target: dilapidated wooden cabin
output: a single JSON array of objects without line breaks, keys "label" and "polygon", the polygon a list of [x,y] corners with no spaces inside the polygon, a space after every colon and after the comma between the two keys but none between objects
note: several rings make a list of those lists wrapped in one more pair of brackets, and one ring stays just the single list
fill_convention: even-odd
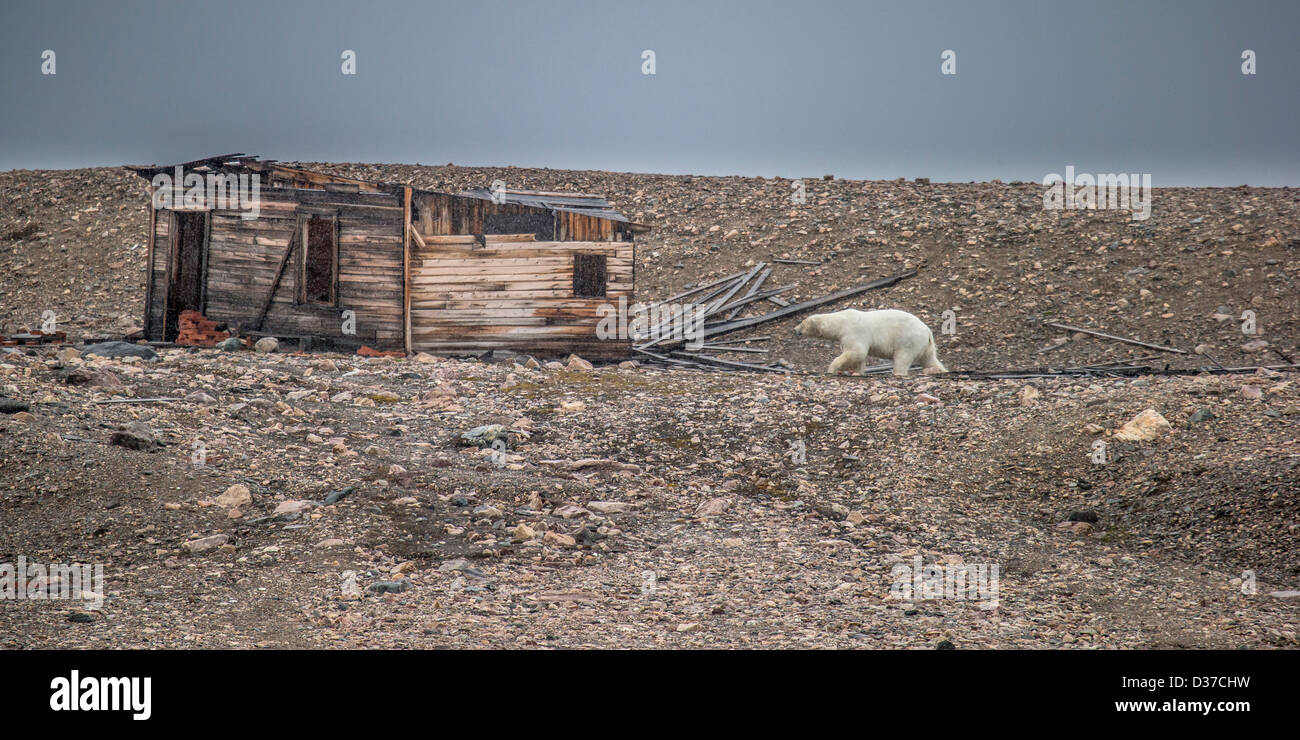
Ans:
[{"label": "dilapidated wooden cabin", "polygon": [[127,167],[149,181],[151,232],[144,331],[150,341],[173,341],[182,311],[195,310],[243,335],[294,338],[322,346],[460,354],[499,349],[541,355],[575,353],[592,358],[620,358],[628,355],[629,340],[597,337],[600,305],[634,301],[634,232],[645,230],[613,209],[602,196],[573,193],[478,189],[457,194],[429,191],[402,184],[369,182],[295,168],[243,155],[226,155],[177,164]]}]

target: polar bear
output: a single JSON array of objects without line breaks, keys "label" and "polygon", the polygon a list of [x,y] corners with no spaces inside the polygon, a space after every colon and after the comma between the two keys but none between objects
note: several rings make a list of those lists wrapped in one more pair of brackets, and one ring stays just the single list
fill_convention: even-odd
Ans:
[{"label": "polar bear", "polygon": [[923,321],[908,312],[893,309],[865,311],[854,309],[846,309],[836,312],[809,316],[798,325],[795,333],[804,336],[839,340],[842,352],[829,366],[828,373],[861,371],[869,355],[893,361],[893,374],[906,377],[914,361],[919,361],[923,367],[932,372],[948,372],[937,358],[933,334]]}]

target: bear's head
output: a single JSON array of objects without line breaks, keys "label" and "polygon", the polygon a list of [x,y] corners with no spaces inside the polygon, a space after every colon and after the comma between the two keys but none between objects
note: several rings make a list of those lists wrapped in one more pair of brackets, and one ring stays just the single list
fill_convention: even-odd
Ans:
[{"label": "bear's head", "polygon": [[795,329],[796,334],[803,336],[815,337],[820,336],[820,316],[816,315],[805,318]]}]

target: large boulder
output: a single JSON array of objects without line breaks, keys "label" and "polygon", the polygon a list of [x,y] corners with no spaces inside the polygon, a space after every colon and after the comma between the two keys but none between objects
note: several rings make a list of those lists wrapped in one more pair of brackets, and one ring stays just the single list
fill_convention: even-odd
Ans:
[{"label": "large boulder", "polygon": [[134,421],[124,425],[110,437],[109,445],[122,446],[130,449],[151,452],[160,449],[163,445],[158,439],[154,431],[142,422]]},{"label": "large boulder", "polygon": [[1171,425],[1165,418],[1153,409],[1146,409],[1125,424],[1115,432],[1114,439],[1125,441],[1149,441],[1162,436],[1170,430]]},{"label": "large boulder", "polygon": [[110,358],[118,358],[132,356],[147,360],[155,359],[157,354],[150,346],[118,341],[109,341],[86,346],[81,349],[83,355],[97,355]]}]

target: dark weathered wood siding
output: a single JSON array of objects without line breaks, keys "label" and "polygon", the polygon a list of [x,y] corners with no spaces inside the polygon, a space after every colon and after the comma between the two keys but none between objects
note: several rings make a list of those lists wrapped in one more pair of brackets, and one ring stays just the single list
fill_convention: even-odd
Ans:
[{"label": "dark weathered wood siding", "polygon": [[[504,217],[514,216],[530,220],[540,214],[549,217],[551,226],[547,233],[537,233],[538,240],[577,241],[632,241],[630,224],[569,211],[557,211],[553,213],[531,206],[510,203],[496,204],[487,200],[436,193],[416,192],[413,196],[413,222],[420,233],[438,235],[465,235],[485,233],[485,217],[494,215]],[[499,229],[495,233],[520,233],[520,229]]]},{"label": "dark weathered wood siding", "polygon": [[[212,210],[207,260],[207,287],[204,313],[213,320],[239,326],[244,331],[252,330],[268,297],[280,263],[301,216],[309,212],[338,213],[338,306],[299,304],[297,300],[301,243],[284,271],[261,329],[262,333],[330,338],[345,344],[363,343],[378,347],[401,347],[404,339],[403,292],[403,206],[398,196],[376,193],[344,193],[315,190],[261,190],[259,218],[245,221],[240,211]],[[150,309],[150,339],[161,339],[166,285],[169,217],[161,210],[156,218],[153,274],[154,286]],[[350,309],[356,313],[356,335],[343,334],[343,312]]]}]

